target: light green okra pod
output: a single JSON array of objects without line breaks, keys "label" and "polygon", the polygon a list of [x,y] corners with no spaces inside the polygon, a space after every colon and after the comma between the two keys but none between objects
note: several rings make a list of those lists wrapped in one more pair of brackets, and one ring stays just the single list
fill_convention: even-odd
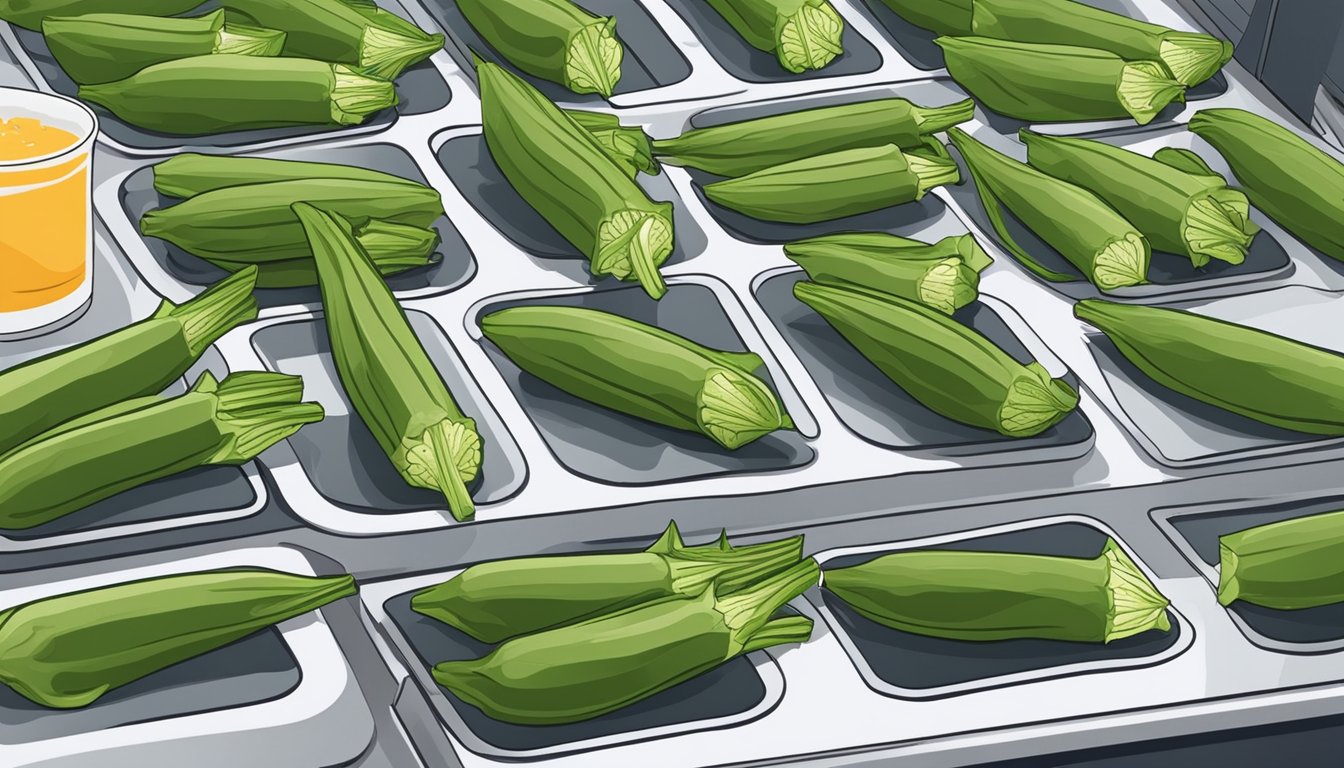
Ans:
[{"label": "light green okra pod", "polygon": [[316,180],[397,183],[424,186],[413,180],[372,169],[340,164],[227,155],[208,155],[196,153],[181,153],[155,165],[153,169],[155,191],[165,196],[185,198],[230,187],[284,181],[312,181]]},{"label": "light green okra pod", "polygon": [[31,701],[45,707],[72,709],[88,706],[108,692],[173,665],[200,656],[273,625],[356,593],[357,589],[352,576],[309,577],[259,569],[242,569],[200,572],[145,579],[39,599],[0,612],[0,681]]},{"label": "light green okra pod", "polygon": [[725,532],[716,543],[687,548],[674,521],[657,541],[643,552],[522,558],[477,564],[443,583],[417,593],[412,600],[413,610],[446,623],[481,641],[494,644],[513,637],[565,625],[663,598],[698,595],[711,583],[723,595],[798,563],[802,557],[802,536],[745,547],[730,547]]},{"label": "light green okra pod", "polygon": [[844,21],[827,0],[706,0],[752,47],[776,55],[782,67],[792,73],[821,69],[843,53]]},{"label": "light green okra pod", "polygon": [[778,429],[793,429],[793,424],[769,385],[752,373],[765,365],[756,353],[727,352],[708,348],[662,329],[602,311],[564,306],[524,306],[495,311],[480,320],[485,335],[523,370],[579,398],[659,424],[704,434],[726,448],[736,449]]},{"label": "light green okra pod", "polygon": [[1344,512],[1338,511],[1276,522],[1224,535],[1219,538],[1220,560],[1218,598],[1221,604],[1228,605],[1237,600],[1278,610],[1299,610],[1344,602]]},{"label": "light green okra pod", "polygon": [[480,36],[510,63],[527,74],[562,85],[578,94],[595,93],[609,99],[620,78],[624,48],[616,33],[616,18],[594,15],[570,0],[456,0],[457,7]]},{"label": "light green okra pod", "polygon": [[811,558],[732,595],[718,595],[708,584],[698,596],[679,596],[640,605],[578,623],[509,640],[481,659],[437,663],[431,672],[438,683],[493,718],[512,723],[539,725],[577,722],[613,712],[708,671],[740,655],[775,645],[804,642],[811,634],[812,620],[796,615],[773,618],[778,610],[818,581],[817,563]]}]

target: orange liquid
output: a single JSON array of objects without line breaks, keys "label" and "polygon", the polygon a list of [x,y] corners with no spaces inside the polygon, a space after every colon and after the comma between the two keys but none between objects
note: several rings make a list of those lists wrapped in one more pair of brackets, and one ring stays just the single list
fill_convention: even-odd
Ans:
[{"label": "orange liquid", "polygon": [[[55,167],[30,170],[0,168],[0,312],[12,312],[44,306],[71,294],[84,282],[88,241],[88,198],[87,187],[88,157],[86,153]],[[77,145],[79,136],[28,117],[6,120],[0,118],[0,161],[14,161],[46,156]]]}]

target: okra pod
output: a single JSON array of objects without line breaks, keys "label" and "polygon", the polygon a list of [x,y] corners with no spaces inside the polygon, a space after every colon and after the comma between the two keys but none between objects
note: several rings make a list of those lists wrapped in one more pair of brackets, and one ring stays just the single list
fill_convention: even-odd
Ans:
[{"label": "okra pod", "polygon": [[217,10],[203,16],[191,18],[172,18],[127,14],[91,14],[74,17],[50,17],[41,22],[44,39],[56,60],[71,79],[80,85],[104,83],[124,79],[152,65],[172,60],[211,54],[234,54],[265,57],[279,56],[284,44],[284,32],[226,23],[223,10]]},{"label": "okra pod", "polygon": [[474,421],[463,414],[411,328],[406,315],[374,265],[355,238],[347,221],[306,203],[294,203],[294,212],[311,242],[335,366],[349,400],[404,480],[410,485],[442,492],[452,515],[459,521],[473,517],[475,505],[467,486],[479,475],[483,445]]},{"label": "okra pod", "polygon": [[932,244],[879,232],[865,232],[831,235],[793,242],[784,246],[785,254],[802,268],[813,281],[840,287],[858,286],[917,302],[950,315],[977,299],[980,272],[993,262],[970,235],[950,236]]},{"label": "okra pod", "polygon": [[956,36],[968,36],[972,34],[973,0],[881,0],[891,10],[908,22],[941,35]]},{"label": "okra pod", "polygon": [[977,551],[932,550],[895,552],[855,566],[825,570],[823,577],[824,588],[862,615],[885,626],[915,634],[962,641],[994,641],[1025,638],[1097,643],[1108,643],[1154,629],[1169,631],[1168,601],[1112,539],[1095,559]]},{"label": "okra pod", "polygon": [[1129,61],[1159,61],[1168,69],[1176,81],[1186,86],[1195,86],[1213,76],[1233,55],[1233,44],[1206,34],[1180,31],[1121,15],[1074,0],[973,0],[972,34],[1028,43],[1064,44],[1107,50]]},{"label": "okra pod", "polygon": [[717,204],[758,219],[791,223],[811,223],[846,217],[919,200],[933,187],[959,182],[960,176],[956,163],[946,156],[917,152],[905,153],[893,144],[882,146],[843,150],[778,165],[741,177],[714,182],[703,187],[705,195]]},{"label": "okra pod", "polygon": [[1046,122],[1079,121],[1132,117],[1140,126],[1148,123],[1170,103],[1185,100],[1185,87],[1171,77],[1164,64],[1156,61],[1128,61],[1108,51],[1074,46],[1017,42],[983,37],[939,37],[934,41],[943,49],[946,65],[953,79],[990,109],[1014,119]]},{"label": "okra pod", "polygon": [[706,0],[753,48],[777,55],[782,68],[795,74],[823,68],[843,52],[844,21],[827,0]]},{"label": "okra pod", "polygon": [[[355,229],[356,237],[362,249],[367,253],[380,274],[389,276],[431,264],[439,239],[437,231],[375,220],[371,220],[362,226]],[[211,264],[231,272],[236,272],[254,264],[258,270],[256,287],[267,289],[307,287],[319,284],[316,266],[311,257],[294,259],[254,262],[207,259]]]},{"label": "okra pod", "polygon": [[753,373],[765,365],[756,353],[717,351],[656,327],[598,310],[558,306],[524,306],[495,311],[480,321],[485,335],[523,370],[583,400],[662,425],[704,434],[727,449],[736,449],[778,429],[794,427],[772,389]]},{"label": "okra pod", "polygon": [[621,280],[637,280],[653,298],[660,298],[667,290],[658,268],[674,250],[672,204],[652,201],[606,153],[592,135],[527,83],[501,67],[484,61],[476,63],[482,102],[483,135],[492,157],[518,194],[589,260],[593,276],[611,275]]},{"label": "okra pod", "polygon": [[616,33],[616,18],[593,15],[570,0],[457,0],[458,8],[477,33],[506,60],[525,73],[563,86],[578,94],[595,93],[609,99],[620,77],[624,48]]},{"label": "okra pod", "polygon": [[106,693],[168,667],[202,655],[271,626],[357,593],[353,576],[309,577],[261,569],[208,571],[144,579],[39,599],[0,612],[0,682],[40,706],[70,710],[90,705]]},{"label": "okra pod", "polygon": [[936,413],[955,421],[1015,438],[1035,436],[1061,421],[1077,407],[1078,394],[1065,380],[1053,379],[1041,363],[1021,364],[982,335],[942,313],[915,302],[854,287],[846,288],[802,282],[794,285],[794,296],[817,312],[879,370],[912,397]]},{"label": "okra pod", "polygon": [[922,107],[902,98],[887,98],[804,110],[703,128],[693,128],[674,138],[653,141],[653,153],[663,161],[673,165],[693,167],[720,176],[737,177],[789,162],[837,151],[893,144],[903,149],[923,149],[928,135],[946,130],[973,117],[975,103],[969,99],[941,107]]},{"label": "okra pod", "polygon": [[311,257],[312,251],[301,224],[290,207],[296,202],[308,202],[348,218],[360,220],[370,218],[421,229],[430,227],[444,212],[439,193],[429,187],[405,180],[389,181],[351,179],[335,181],[319,178],[226,187],[199,194],[173,206],[147,212],[140,221],[141,233],[170,242],[187,252],[206,259],[257,263]]},{"label": "okra pod", "polygon": [[740,655],[776,645],[803,642],[811,635],[812,621],[802,616],[773,617],[780,608],[818,582],[818,564],[810,558],[730,596],[716,595],[712,585],[706,585],[700,594],[688,597],[679,596],[640,605],[578,623],[509,640],[481,659],[443,662],[433,666],[432,675],[439,684],[494,719],[512,723],[539,725],[577,722],[613,712],[708,671]]},{"label": "okra pod", "polygon": [[1218,599],[1221,604],[1228,605],[1237,600],[1278,610],[1297,610],[1344,602],[1344,512],[1337,511],[1271,523],[1224,535],[1219,538],[1220,560]]},{"label": "okra pod", "polygon": [[1103,291],[1145,283],[1151,256],[1151,246],[1140,231],[1093,193],[1007,157],[970,137],[958,128],[949,130],[949,137],[966,162],[987,216],[1007,251],[1029,270],[1045,280],[1059,282],[1075,280],[1074,276],[1047,268],[1016,241],[1007,227],[1002,208],[1007,210]]},{"label": "okra pod", "polygon": [[317,162],[223,155],[207,155],[183,152],[153,166],[155,190],[165,196],[184,198],[229,187],[285,181],[311,181],[315,180],[419,184],[410,179],[362,167]]},{"label": "okra pod", "polygon": [[1333,157],[1290,130],[1268,119],[1240,109],[1209,109],[1198,111],[1189,123],[1189,129],[1213,146],[1224,158],[1252,203],[1291,233],[1327,256],[1344,260],[1344,200],[1338,192],[1344,188],[1344,166]]},{"label": "okra pod", "polygon": [[495,644],[510,638],[577,622],[659,599],[698,596],[712,583],[720,594],[727,594],[798,563],[802,558],[802,536],[735,549],[727,544],[726,532],[716,543],[687,548],[674,521],[657,541],[643,552],[522,558],[474,565],[445,582],[417,593],[411,601],[415,611],[453,626],[483,642]]},{"label": "okra pod", "polygon": [[1020,135],[1028,150],[1028,163],[1039,170],[1093,192],[1140,230],[1154,249],[1189,257],[1195,267],[1204,267],[1212,258],[1233,264],[1242,264],[1259,227],[1250,220],[1247,196],[1206,175],[1192,175],[1160,161],[1104,142],[1075,138],[1046,136],[1023,130]]},{"label": "okra pod", "polygon": [[363,123],[368,116],[397,104],[397,94],[392,83],[357,73],[346,66],[299,58],[265,58],[232,54],[215,54],[175,60],[153,65],[125,79],[109,83],[81,86],[78,97],[105,107],[121,119],[140,128],[170,134],[189,135],[303,125],[349,126]]},{"label": "okra pod", "polygon": [[81,416],[75,424],[62,425],[27,442],[0,458],[0,529],[25,529],[44,524],[121,492],[198,466],[245,464],[267,448],[297,431],[302,425],[323,419],[321,405],[301,402],[302,380],[298,377],[267,373],[237,373],[219,383],[206,371],[188,393],[167,400],[149,396]]},{"label": "okra pod", "polygon": [[1102,331],[1131,363],[1159,384],[1200,401],[1272,426],[1318,435],[1344,435],[1344,392],[1338,384],[1344,380],[1344,356],[1269,333],[1177,309],[1125,305],[1099,300],[1084,300],[1075,305],[1075,316]]},{"label": "okra pod", "polygon": [[43,20],[49,17],[71,17],[99,13],[139,14],[161,16],[173,16],[191,11],[202,4],[202,0],[0,0],[0,19],[32,31],[41,31]]},{"label": "okra pod", "polygon": [[183,375],[210,346],[231,329],[257,318],[257,305],[253,296],[256,270],[244,270],[222,281],[188,302],[178,305],[165,301],[150,318],[76,346],[41,357],[0,373],[0,456],[63,422],[124,400],[156,394]]},{"label": "okra pod", "polygon": [[287,33],[284,55],[347,65],[362,74],[388,81],[394,80],[408,67],[425,59],[443,47],[444,35],[430,35],[409,25],[395,24],[370,16],[367,10],[344,0],[225,0],[224,5],[228,10],[242,14],[264,27],[283,30]]}]

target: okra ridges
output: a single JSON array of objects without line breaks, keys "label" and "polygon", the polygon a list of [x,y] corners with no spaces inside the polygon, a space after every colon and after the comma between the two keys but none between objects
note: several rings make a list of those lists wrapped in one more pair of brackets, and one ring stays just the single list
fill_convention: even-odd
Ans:
[{"label": "okra ridges", "polygon": [[778,57],[781,64],[786,70],[796,73],[823,68],[843,52],[843,39],[844,22],[827,1],[817,6],[803,4],[801,8],[778,27]]},{"label": "okra ridges", "polygon": [[444,38],[441,34],[425,38],[413,38],[375,24],[371,24],[365,27],[360,47],[360,71],[377,78],[389,80],[395,79],[405,68],[431,55],[443,46]]},{"label": "okra ridges", "polygon": [[1146,283],[1150,258],[1150,248],[1146,240],[1140,235],[1130,232],[1120,239],[1111,241],[1095,258],[1093,268],[1093,281],[1101,290],[1109,290]]},{"label": "okra ridges", "polygon": [[761,380],[752,375],[727,368],[713,368],[708,371],[698,399],[697,419],[703,430],[717,442],[731,450],[747,444],[786,425],[792,426],[774,395]]},{"label": "okra ridges", "polygon": [[566,86],[576,93],[596,93],[606,98],[610,98],[621,75],[621,65],[623,57],[623,46],[615,36],[615,18],[585,26],[570,42],[566,54],[565,74]]},{"label": "okra ridges", "polygon": [[1159,57],[1171,72],[1174,79],[1186,86],[1194,86],[1212,77],[1233,55],[1233,47],[1230,43],[1207,35],[1181,32],[1170,32],[1165,34],[1159,46]]},{"label": "okra ridges", "polygon": [[767,624],[772,616],[787,603],[819,583],[821,571],[815,559],[808,558],[786,570],[769,577],[742,591],[729,596],[716,598],[715,608],[724,618],[725,623],[743,644],[750,642],[751,638]]},{"label": "okra ridges", "polygon": [[1117,92],[1122,105],[1141,126],[1147,124],[1172,101],[1184,101],[1185,87],[1170,78],[1163,65],[1156,62],[1128,62],[1123,68]]},{"label": "okra ridges", "polygon": [[402,442],[406,458],[405,479],[411,484],[443,493],[455,518],[461,521],[471,518],[476,508],[466,484],[476,479],[483,457],[482,442],[471,421],[442,421],[426,430],[419,438]]},{"label": "okra ridges", "polygon": [[1144,632],[1154,628],[1164,631],[1170,630],[1171,626],[1166,610],[1169,602],[1146,577],[1129,557],[1114,541],[1109,541],[1104,553],[1108,567],[1107,591],[1110,597],[1105,643],[1107,643]]},{"label": "okra ridges", "polygon": [[238,271],[195,298],[171,310],[168,315],[182,321],[184,338],[192,357],[198,357],[228,331],[239,325],[257,319],[258,308],[254,295],[257,279],[257,269],[253,266]]},{"label": "okra ridges", "polygon": [[334,83],[331,94],[331,118],[333,123],[344,125],[356,125],[362,123],[367,116],[398,104],[398,97],[393,83],[360,74],[342,65],[333,65]]}]

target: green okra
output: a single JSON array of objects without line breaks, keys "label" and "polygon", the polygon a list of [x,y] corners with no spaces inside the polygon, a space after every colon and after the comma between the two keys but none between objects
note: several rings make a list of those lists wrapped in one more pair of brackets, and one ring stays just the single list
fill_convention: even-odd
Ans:
[{"label": "green okra", "polygon": [[960,176],[956,163],[947,156],[916,152],[905,153],[893,144],[882,146],[843,150],[778,165],[741,177],[710,183],[703,188],[706,196],[715,203],[757,219],[790,223],[814,223],[860,214],[919,200],[933,187],[959,182]]},{"label": "green okra", "polygon": [[1160,61],[1178,82],[1186,86],[1194,86],[1212,77],[1233,55],[1233,44],[1202,33],[1179,31],[1115,13],[1074,0],[973,0],[972,34],[1029,43],[1063,44],[1107,50],[1129,61]]},{"label": "green okra", "polygon": [[431,672],[437,683],[494,719],[512,723],[538,725],[578,722],[616,711],[712,669],[735,657],[776,645],[805,642],[811,635],[812,620],[798,615],[775,617],[780,608],[817,583],[819,572],[816,562],[810,558],[731,595],[716,595],[713,585],[706,585],[698,595],[667,598],[563,627],[511,639],[481,659],[441,662]]},{"label": "green okra", "polygon": [[1260,227],[1249,220],[1249,203],[1245,195],[1206,175],[1192,175],[1160,161],[1104,142],[1075,138],[1046,136],[1023,130],[1020,135],[1028,150],[1028,163],[1039,170],[1093,192],[1141,231],[1154,249],[1189,257],[1195,267],[1203,267],[1213,259],[1235,264],[1242,263]]},{"label": "green okra", "polygon": [[632,179],[641,171],[656,176],[661,169],[653,154],[652,141],[641,127],[622,125],[618,117],[604,113],[568,109],[562,111],[591,134],[606,154]]},{"label": "green okra", "polygon": [[429,228],[444,212],[440,194],[432,188],[406,180],[391,181],[347,179],[333,183],[332,179],[314,178],[226,187],[199,194],[173,206],[148,211],[139,222],[142,234],[163,239],[194,255],[211,260],[258,263],[309,257],[313,253],[300,223],[290,207],[296,202],[308,202],[348,218],[362,221],[370,218],[421,229]]},{"label": "green okra", "polygon": [[1219,541],[1220,556],[1218,598],[1221,604],[1228,605],[1237,600],[1279,610],[1298,610],[1344,602],[1344,512],[1338,511],[1276,522],[1220,536]]},{"label": "green okra", "polygon": [[685,131],[678,137],[653,141],[653,153],[668,164],[691,167],[720,176],[737,177],[782,164],[837,151],[893,144],[903,149],[920,149],[926,147],[926,137],[971,119],[974,113],[974,102],[968,99],[941,107],[922,107],[902,98],[884,98],[848,104],[820,107]]},{"label": "green okra", "polygon": [[479,475],[484,445],[474,420],[463,414],[411,328],[405,314],[375,266],[354,237],[349,222],[306,203],[295,203],[293,209],[312,246],[335,366],[349,400],[401,476],[410,485],[443,493],[450,511],[459,522],[473,517],[475,506],[468,485]]},{"label": "green okra", "polygon": [[982,144],[957,128],[949,130],[949,137],[962,156],[974,180],[978,194],[993,227],[1007,251],[1030,271],[1045,280],[1059,282],[1075,280],[1075,276],[1049,269],[1021,246],[1008,230],[1003,210],[1007,210],[1103,291],[1146,283],[1152,248],[1139,230],[1093,193],[1010,158]]},{"label": "green okra", "polygon": [[157,192],[169,197],[190,198],[200,194],[230,187],[284,181],[304,181],[379,182],[421,185],[415,181],[392,174],[356,166],[306,161],[224,155],[208,155],[183,152],[153,166],[154,186]]},{"label": "green okra", "polygon": [[445,582],[418,592],[411,601],[415,611],[453,626],[483,642],[494,644],[510,638],[577,622],[659,599],[698,596],[712,583],[720,594],[730,593],[798,563],[802,558],[802,536],[746,547],[729,547],[725,534],[714,544],[686,547],[673,521],[657,541],[643,552],[521,558],[474,565]]},{"label": "green okra", "polygon": [[202,4],[202,0],[0,0],[0,21],[6,21],[31,31],[41,31],[44,19],[51,17],[71,17],[99,13],[139,14],[161,16],[173,16],[191,11]]},{"label": "green okra", "polygon": [[652,297],[659,299],[667,290],[658,268],[672,254],[674,233],[672,204],[653,201],[606,153],[590,133],[526,82],[501,67],[483,61],[476,64],[481,89],[483,133],[492,157],[518,194],[589,260],[593,276],[611,275],[621,280],[637,280]]},{"label": "green okra", "polygon": [[[363,250],[367,253],[380,274],[390,276],[434,263],[435,251],[439,242],[439,234],[434,230],[395,224],[374,219],[355,229],[356,238]],[[258,268],[256,288],[271,289],[316,286],[318,282],[317,268],[311,257],[293,259],[255,262],[207,259],[213,265],[233,273],[254,265]]]},{"label": "green okra", "polygon": [[704,434],[727,449],[736,449],[778,429],[793,429],[793,424],[771,387],[753,373],[765,365],[759,355],[711,349],[656,327],[598,310],[559,306],[524,306],[495,311],[480,320],[484,335],[525,371],[581,399],[655,423]]},{"label": "green okra", "polygon": [[1344,392],[1338,384],[1344,380],[1344,356],[1273,334],[1180,310],[1156,307],[1123,305],[1101,300],[1084,300],[1075,305],[1075,316],[1103,332],[1130,362],[1159,384],[1200,401],[1272,426],[1314,434],[1335,436],[1344,435]]},{"label": "green okra", "polygon": [[1268,119],[1240,109],[1210,109],[1198,111],[1189,123],[1189,129],[1213,146],[1224,158],[1252,203],[1291,233],[1327,256],[1344,260],[1344,198],[1338,193],[1344,186],[1344,164],[1292,131]]},{"label": "green okra", "polygon": [[271,626],[357,593],[353,576],[309,577],[261,569],[241,569],[197,572],[137,580],[39,599],[0,612],[0,682],[40,706],[70,710],[91,705],[106,693],[168,667],[202,655]]},{"label": "green okra", "polygon": [[477,33],[507,61],[525,73],[563,86],[578,94],[594,93],[609,99],[620,78],[624,47],[616,32],[617,19],[593,14],[569,0],[456,0],[458,8]]},{"label": "green okra", "polygon": [[284,44],[284,32],[225,23],[224,11],[217,10],[200,17],[182,18],[124,14],[91,14],[74,17],[50,17],[41,22],[44,39],[52,54],[68,76],[80,85],[105,83],[124,79],[152,65],[172,60],[211,54],[234,54],[265,57],[279,56]]},{"label": "green okra", "polygon": [[978,297],[979,274],[993,262],[970,235],[950,236],[932,244],[880,232],[863,232],[830,235],[793,242],[784,246],[785,254],[802,268],[814,282],[842,287],[858,286],[917,302],[950,315],[974,301]]},{"label": "green okra", "polygon": [[862,615],[885,626],[915,634],[962,641],[995,641],[1024,638],[1099,643],[1108,643],[1155,629],[1167,632],[1171,627],[1167,612],[1169,603],[1113,539],[1095,559],[978,551],[918,550],[895,552],[858,565],[824,571],[823,587]]},{"label": "green okra", "polygon": [[1081,121],[1132,117],[1140,126],[1151,122],[1169,103],[1185,100],[1185,87],[1171,77],[1164,64],[1156,61],[1128,61],[1108,51],[1074,46],[1018,42],[984,37],[939,37],[934,41],[943,49],[946,65],[951,76],[986,107],[1014,119],[1044,122]]},{"label": "green okra", "polygon": [[908,22],[941,35],[956,36],[967,36],[972,34],[973,0],[881,0],[891,10]]},{"label": "green okra", "polygon": [[257,305],[253,296],[256,270],[244,270],[222,281],[191,300],[177,306],[165,300],[151,317],[77,346],[51,353],[0,373],[0,456],[66,421],[121,401],[156,394],[183,375],[210,346],[231,329],[257,318]]},{"label": "green okra", "polygon": [[445,37],[440,34],[429,35],[411,25],[392,22],[372,15],[366,4],[351,3],[346,0],[224,0],[225,8],[249,18],[261,26],[285,31],[287,35],[284,51],[285,56],[307,58],[347,65],[362,74],[388,81],[394,80],[408,67],[425,59],[442,48]]},{"label": "green okra", "polygon": [[297,376],[249,372],[234,374],[219,383],[206,371],[187,394],[167,399],[151,396],[118,403],[53,428],[0,457],[0,529],[26,529],[49,522],[121,492],[190,469],[210,465],[237,465],[251,460],[267,448],[297,431],[302,425],[323,419],[321,405],[301,402],[303,381]]},{"label": "green okra", "polygon": [[168,61],[150,66],[124,80],[80,87],[79,98],[103,106],[125,122],[147,130],[178,135],[197,135],[221,132],[305,125],[347,126],[361,124],[371,115],[399,103],[392,83],[357,73],[346,66],[299,58],[270,58],[229,54],[215,54]]},{"label": "green okra", "polygon": [[1221,184],[1226,184],[1225,177],[1213,170],[1201,156],[1189,149],[1173,147],[1161,147],[1154,153],[1153,158],[1171,167],[1193,175],[1209,177]]},{"label": "green okra", "polygon": [[706,0],[753,48],[777,55],[781,67],[792,73],[821,69],[843,53],[844,21],[827,0]]},{"label": "green okra", "polygon": [[1045,431],[1072,413],[1078,404],[1078,393],[1063,379],[1053,379],[1041,363],[1021,364],[982,335],[942,313],[915,302],[854,287],[845,288],[800,281],[794,287],[795,296],[818,313],[878,369],[917,401],[948,419],[1015,438],[1029,437]]}]

